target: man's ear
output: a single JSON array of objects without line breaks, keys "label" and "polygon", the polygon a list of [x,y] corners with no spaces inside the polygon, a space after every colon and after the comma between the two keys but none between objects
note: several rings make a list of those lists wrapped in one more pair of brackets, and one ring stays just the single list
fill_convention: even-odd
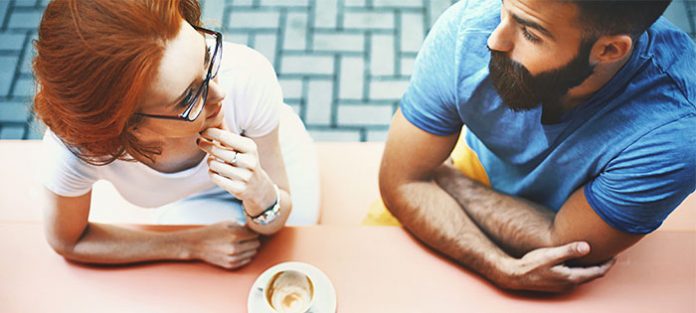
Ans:
[{"label": "man's ear", "polygon": [[598,39],[597,39],[592,48],[590,56],[590,64],[613,63],[619,61],[630,55],[633,47],[633,39],[628,35],[622,35],[602,36]]}]

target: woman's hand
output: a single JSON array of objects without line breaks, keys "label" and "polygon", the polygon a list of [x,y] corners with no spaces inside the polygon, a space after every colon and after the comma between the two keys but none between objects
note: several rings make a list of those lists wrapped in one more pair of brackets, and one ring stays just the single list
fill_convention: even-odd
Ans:
[{"label": "woman's hand", "polygon": [[244,227],[233,222],[227,221],[189,230],[191,236],[187,236],[187,238],[191,258],[204,261],[211,264],[227,269],[235,269],[243,266],[249,263],[257,253],[260,244],[258,235]]},{"label": "woman's hand", "polygon": [[208,160],[209,172],[212,181],[219,186],[241,200],[248,215],[255,216],[261,213],[276,202],[273,182],[261,167],[256,143],[249,138],[234,134],[227,130],[216,128],[209,128],[202,133],[198,141],[199,148],[209,154]]}]

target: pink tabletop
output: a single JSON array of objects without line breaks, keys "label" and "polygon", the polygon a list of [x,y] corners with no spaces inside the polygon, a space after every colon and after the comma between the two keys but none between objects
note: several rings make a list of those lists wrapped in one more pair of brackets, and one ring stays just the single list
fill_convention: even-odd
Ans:
[{"label": "pink tabletop", "polygon": [[160,263],[118,267],[88,267],[67,262],[51,250],[44,241],[41,224],[33,222],[19,223],[0,222],[0,306],[1,312],[246,312],[246,298],[253,281],[264,269],[284,261],[302,261],[315,265],[328,275],[336,287],[338,299],[338,312],[560,312],[696,312],[696,232],[657,231],[619,257],[617,264],[607,276],[581,287],[571,294],[560,296],[527,296],[500,291],[485,281],[424,248],[399,227],[365,227],[321,226],[301,228],[287,228],[266,243],[256,260],[242,270],[230,272],[200,263]]}]

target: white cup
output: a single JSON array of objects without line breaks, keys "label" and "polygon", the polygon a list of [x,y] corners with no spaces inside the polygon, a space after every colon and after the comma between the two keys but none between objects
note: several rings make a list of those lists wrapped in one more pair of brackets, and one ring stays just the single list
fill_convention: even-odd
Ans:
[{"label": "white cup", "polygon": [[310,277],[306,274],[295,270],[285,270],[275,274],[269,282],[264,296],[267,305],[271,312],[284,313],[305,313],[311,308],[315,301],[314,283]]}]

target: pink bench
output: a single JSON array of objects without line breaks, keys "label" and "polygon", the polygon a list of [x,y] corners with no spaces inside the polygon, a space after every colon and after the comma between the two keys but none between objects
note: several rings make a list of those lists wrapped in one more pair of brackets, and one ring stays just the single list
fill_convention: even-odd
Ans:
[{"label": "pink bench", "polygon": [[[378,171],[383,147],[382,143],[326,143],[317,143],[321,180],[321,196],[320,205],[322,209],[320,223],[326,225],[359,225],[365,216],[370,205],[379,198],[378,181]],[[41,186],[35,179],[35,165],[39,159],[40,141],[0,141],[0,174],[2,178],[0,187],[0,220],[25,221],[38,221],[41,216]],[[94,207],[101,207],[101,214],[110,216],[95,216],[104,219],[108,218],[121,222],[128,222],[148,214],[148,210],[139,209],[123,200],[109,184],[99,182],[95,188],[93,199]],[[675,230],[696,232],[696,193],[691,195],[669,217],[659,230]]]}]

